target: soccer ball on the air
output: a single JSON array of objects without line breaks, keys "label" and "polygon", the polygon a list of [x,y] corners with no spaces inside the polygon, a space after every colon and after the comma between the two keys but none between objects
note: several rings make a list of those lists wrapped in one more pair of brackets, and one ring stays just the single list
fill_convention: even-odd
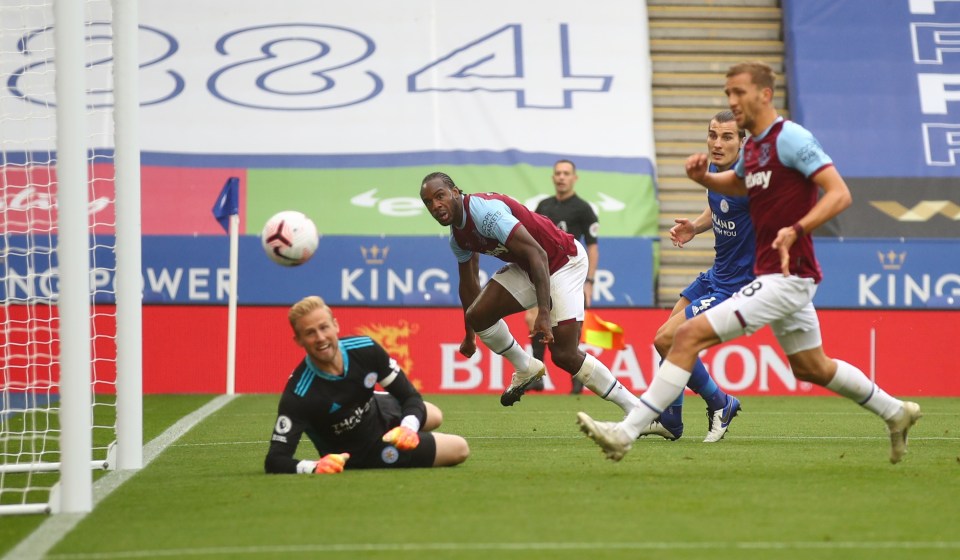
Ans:
[{"label": "soccer ball on the air", "polygon": [[282,211],[271,217],[266,223],[261,233],[262,246],[268,257],[273,261],[284,266],[295,266],[303,264],[311,257],[318,247],[319,239],[315,224],[303,213],[296,211]]}]

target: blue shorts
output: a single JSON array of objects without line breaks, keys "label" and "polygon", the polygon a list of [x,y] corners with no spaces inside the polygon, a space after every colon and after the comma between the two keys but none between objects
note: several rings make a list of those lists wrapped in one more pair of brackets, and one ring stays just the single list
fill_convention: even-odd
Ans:
[{"label": "blue shorts", "polygon": [[712,269],[709,271],[700,273],[697,278],[686,288],[679,294],[691,302],[685,309],[686,318],[689,319],[700,313],[717,305],[731,296],[733,292],[717,287],[713,280]]}]

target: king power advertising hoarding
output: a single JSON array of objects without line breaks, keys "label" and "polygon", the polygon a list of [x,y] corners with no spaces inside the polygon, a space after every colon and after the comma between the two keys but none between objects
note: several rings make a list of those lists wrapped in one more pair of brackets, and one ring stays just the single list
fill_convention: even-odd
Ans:
[{"label": "king power advertising hoarding", "polygon": [[[318,252],[304,265],[288,268],[272,263],[265,255],[258,236],[241,236],[239,247],[238,300],[241,305],[288,305],[307,294],[320,294],[333,305],[364,305],[378,307],[438,307],[459,305],[457,264],[446,237],[367,237],[333,236],[321,238]],[[816,249],[825,276],[813,301],[820,308],[882,309],[960,308],[960,243],[944,240],[838,240],[818,237]],[[144,238],[142,271],[144,298],[146,304],[225,304],[229,297],[229,240],[222,236],[149,236]],[[593,304],[597,307],[652,307],[655,275],[650,265],[654,260],[652,240],[645,238],[614,238],[601,240],[601,264],[595,276]],[[32,254],[23,249],[37,238],[9,235],[5,240],[0,296],[7,302],[55,301],[58,288],[57,258],[49,247],[34,246]],[[112,303],[115,265],[111,236],[101,237],[91,261],[91,282],[98,303]],[[505,263],[481,255],[481,281],[485,281]]]},{"label": "king power advertising hoarding", "polygon": [[[284,267],[269,261],[257,236],[241,236],[239,245],[238,302],[242,305],[288,305],[309,294],[321,295],[332,305],[407,306],[459,306],[457,263],[446,237],[362,237],[334,236],[322,238],[317,251],[307,263],[296,267]],[[229,239],[225,236],[148,236],[143,239],[142,273],[145,304],[225,304],[229,297]],[[641,307],[653,305],[653,241],[646,238],[610,238],[601,243],[610,256],[595,274],[594,295],[597,306]],[[1,241],[6,258],[0,265],[0,299],[10,302],[55,301],[59,287],[56,252],[49,245],[36,245],[37,237],[9,236]],[[114,303],[115,261],[112,236],[99,236],[91,261],[91,282],[96,303]],[[491,257],[480,256],[482,283],[506,263]]]}]

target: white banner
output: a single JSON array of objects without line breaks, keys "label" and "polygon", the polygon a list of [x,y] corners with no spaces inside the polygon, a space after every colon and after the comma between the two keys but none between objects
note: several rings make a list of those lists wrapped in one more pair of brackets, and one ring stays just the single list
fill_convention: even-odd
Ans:
[{"label": "white banner", "polygon": [[[140,62],[142,147],[145,152],[242,155],[391,154],[458,150],[566,154],[580,156],[640,158],[654,164],[650,61],[645,3],[627,0],[585,3],[579,0],[489,0],[484,3],[430,0],[356,0],[351,2],[156,0],[140,2]],[[3,140],[20,140],[20,150],[51,146],[53,119],[17,125],[26,115],[49,114],[55,64],[45,46],[52,45],[52,33],[39,22],[14,14],[20,10],[3,8],[0,65],[5,90],[0,98]],[[97,34],[109,33],[109,26],[92,22],[88,49],[89,105],[110,104],[110,58],[94,41]],[[109,3],[97,4],[92,21],[109,21]]]}]

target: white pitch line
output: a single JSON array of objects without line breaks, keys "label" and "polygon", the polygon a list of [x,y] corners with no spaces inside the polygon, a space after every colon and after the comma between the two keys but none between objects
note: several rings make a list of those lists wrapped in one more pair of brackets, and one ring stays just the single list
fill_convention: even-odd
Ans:
[{"label": "white pitch line", "polygon": [[[870,412],[854,407],[847,411],[824,411],[816,412],[799,410],[767,411],[747,411],[742,413],[752,416],[837,416],[868,417],[873,416]],[[548,416],[552,417],[557,416],[561,417],[572,415],[570,410],[559,411],[555,410],[526,410],[521,413],[526,417]],[[481,416],[495,416],[502,413],[500,411],[480,410],[458,410],[454,413],[458,416],[474,415]],[[937,416],[960,417],[960,411],[931,411],[923,410],[923,417]],[[262,415],[275,418],[276,414]],[[797,396],[797,400],[804,398]],[[242,415],[249,418],[249,415]]]},{"label": "white pitch line", "polygon": [[[782,440],[813,440],[817,441],[826,440],[880,440],[887,441],[888,436],[761,436],[750,436],[736,435],[729,439],[756,440],[760,441],[767,440],[773,441]],[[468,440],[581,440],[585,437],[579,433],[569,435],[515,436],[476,436],[464,435],[463,437]],[[261,445],[265,446],[269,443],[262,440],[256,441],[207,442],[176,444],[171,447],[205,447],[247,445]],[[918,437],[911,436],[909,441],[960,441],[960,436],[940,436]]]},{"label": "white pitch line", "polygon": [[188,548],[49,555],[50,560],[108,560],[144,558],[219,555],[278,555],[294,553],[404,552],[431,552],[475,550],[504,551],[629,550],[656,550],[660,551],[681,550],[839,550],[937,550],[960,549],[960,541],[809,541],[787,542],[765,541],[697,542],[646,542],[533,542],[499,543],[394,543],[373,544],[363,543],[289,545],[234,547]]},{"label": "white pitch line", "polygon": [[[26,538],[4,556],[4,560],[38,560],[46,556],[47,552],[77,525],[88,514],[84,513],[53,514],[42,523]],[[156,438],[143,447],[144,468],[163,451],[196,425],[234,399],[236,395],[220,395],[195,411],[182,418]],[[103,476],[93,484],[93,508],[121,485],[139,471],[135,470],[114,470]]]}]

